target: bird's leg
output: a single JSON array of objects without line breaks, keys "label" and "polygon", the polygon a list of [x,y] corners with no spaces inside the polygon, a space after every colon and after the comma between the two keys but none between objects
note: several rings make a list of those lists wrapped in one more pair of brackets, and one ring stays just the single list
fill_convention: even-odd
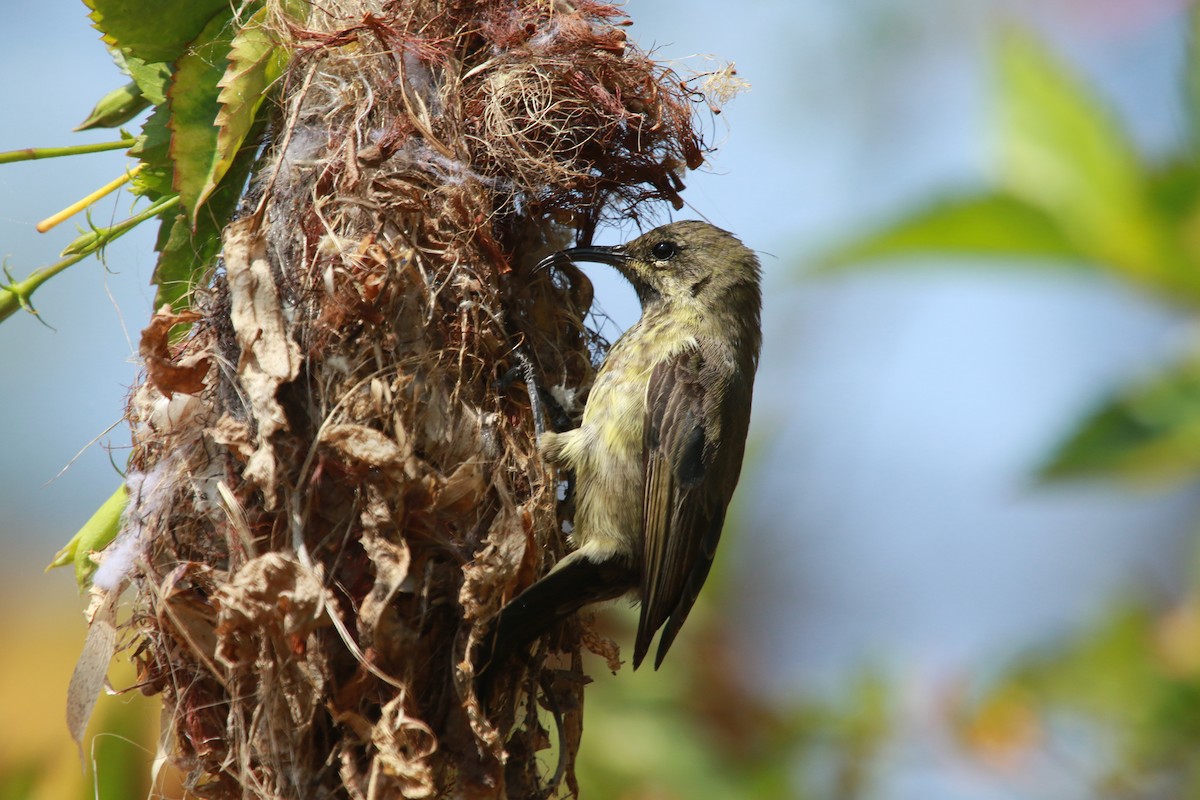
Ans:
[{"label": "bird's leg", "polygon": [[[568,430],[575,426],[571,416],[551,391],[542,387],[532,360],[522,347],[519,346],[511,352],[516,363],[495,382],[498,388],[505,389],[520,379],[525,384],[528,392],[536,437],[540,438],[548,431],[559,432]],[[550,426],[547,430],[545,418],[549,418]],[[543,417],[543,405],[546,409]]]},{"label": "bird's leg", "polygon": [[[577,423],[551,390],[544,389],[538,379],[537,372],[532,360],[522,346],[518,346],[512,353],[516,363],[497,382],[497,387],[506,388],[519,379],[524,383],[528,392],[539,454],[547,464],[564,467],[558,448],[567,441],[561,435],[577,427]],[[571,518],[574,508],[574,471],[564,468],[560,473],[562,479],[558,499],[561,518]],[[546,427],[542,411],[544,406],[551,428]]]}]

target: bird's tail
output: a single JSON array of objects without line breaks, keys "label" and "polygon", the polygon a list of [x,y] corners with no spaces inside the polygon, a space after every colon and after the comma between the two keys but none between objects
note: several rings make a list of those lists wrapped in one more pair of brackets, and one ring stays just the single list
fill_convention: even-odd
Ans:
[{"label": "bird's tail", "polygon": [[530,644],[587,605],[619,597],[635,586],[638,575],[624,559],[611,559],[601,562],[593,562],[577,551],[569,556],[547,575],[532,585],[502,608],[477,651],[477,673],[481,698],[487,698],[497,675],[513,658],[526,655]]}]

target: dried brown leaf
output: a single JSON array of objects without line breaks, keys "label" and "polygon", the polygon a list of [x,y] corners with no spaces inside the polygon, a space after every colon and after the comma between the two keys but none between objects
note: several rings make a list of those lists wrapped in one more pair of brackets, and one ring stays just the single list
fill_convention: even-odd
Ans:
[{"label": "dried brown leaf", "polygon": [[330,624],[327,608],[332,599],[315,574],[303,566],[292,556],[279,552],[270,552],[248,562],[216,594],[214,600],[219,607],[217,631],[218,641],[218,659],[230,667],[253,664],[265,639],[288,641],[301,640],[314,630]]},{"label": "dried brown leaf", "polygon": [[393,778],[398,785],[398,796],[418,800],[435,795],[437,790],[433,778],[433,772],[427,759],[437,751],[437,739],[431,728],[420,720],[409,715],[404,706],[405,698],[403,694],[393,699],[383,707],[380,720],[372,729],[372,740],[377,750],[377,762],[382,768],[383,774]]},{"label": "dried brown leaf", "polygon": [[620,657],[620,649],[616,642],[610,638],[601,635],[590,625],[585,625],[582,634],[582,644],[588,651],[605,659],[608,669],[614,673],[619,671],[623,663]]},{"label": "dried brown leaf", "polygon": [[109,663],[114,655],[116,644],[116,613],[117,593],[105,592],[92,610],[87,636],[69,684],[66,711],[68,729],[79,750],[81,761],[83,757],[82,742],[97,700],[105,682]]},{"label": "dried brown leaf", "polygon": [[241,349],[237,371],[241,386],[257,426],[257,446],[244,469],[244,476],[262,490],[267,510],[274,508],[277,490],[276,455],[270,440],[273,434],[288,428],[287,418],[277,398],[278,387],[295,379],[301,364],[300,348],[291,338],[270,262],[267,257],[266,240],[255,217],[248,217],[234,222],[226,229],[223,252],[230,295],[230,321]]},{"label": "dried brown leaf", "polygon": [[435,503],[436,510],[459,514],[480,503],[487,488],[487,483],[482,465],[476,462],[469,462],[460,465],[445,481]]},{"label": "dried brown leaf", "polygon": [[206,434],[217,444],[225,446],[244,460],[248,460],[256,450],[253,439],[253,432],[248,422],[234,418],[228,414],[224,414],[214,425],[207,429]]},{"label": "dried brown leaf", "polygon": [[169,334],[173,327],[182,324],[190,324],[200,319],[200,315],[194,312],[173,313],[170,304],[164,304],[153,316],[150,323],[142,332],[139,347],[139,353],[146,367],[148,381],[169,399],[176,393],[197,394],[203,390],[205,379],[210,369],[211,361],[205,354],[193,354],[177,360],[177,355],[171,352]]},{"label": "dried brown leaf", "polygon": [[408,454],[398,443],[380,431],[363,425],[348,423],[327,425],[320,434],[320,443],[332,448],[347,461],[378,469],[398,469],[403,467],[404,461]]}]

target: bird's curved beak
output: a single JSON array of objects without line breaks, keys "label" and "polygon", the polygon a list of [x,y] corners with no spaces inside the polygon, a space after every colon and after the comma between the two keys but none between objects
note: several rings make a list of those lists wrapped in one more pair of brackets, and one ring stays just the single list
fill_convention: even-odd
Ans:
[{"label": "bird's curved beak", "polygon": [[628,259],[624,246],[586,246],[570,248],[553,253],[540,261],[535,268],[535,272],[551,267],[565,259],[570,262],[581,261],[587,261],[607,264],[617,267],[623,267]]}]

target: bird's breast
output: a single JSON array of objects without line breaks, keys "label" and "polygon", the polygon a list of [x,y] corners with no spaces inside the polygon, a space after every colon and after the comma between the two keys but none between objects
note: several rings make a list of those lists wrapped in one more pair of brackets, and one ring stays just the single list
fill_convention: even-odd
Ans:
[{"label": "bird's breast", "polygon": [[656,365],[695,343],[695,338],[677,326],[643,319],[613,345],[591,388],[581,424],[573,441],[571,458],[576,470],[575,538],[577,546],[597,560],[616,553],[636,559],[642,548],[644,474],[643,469],[644,430],[649,382]]}]

